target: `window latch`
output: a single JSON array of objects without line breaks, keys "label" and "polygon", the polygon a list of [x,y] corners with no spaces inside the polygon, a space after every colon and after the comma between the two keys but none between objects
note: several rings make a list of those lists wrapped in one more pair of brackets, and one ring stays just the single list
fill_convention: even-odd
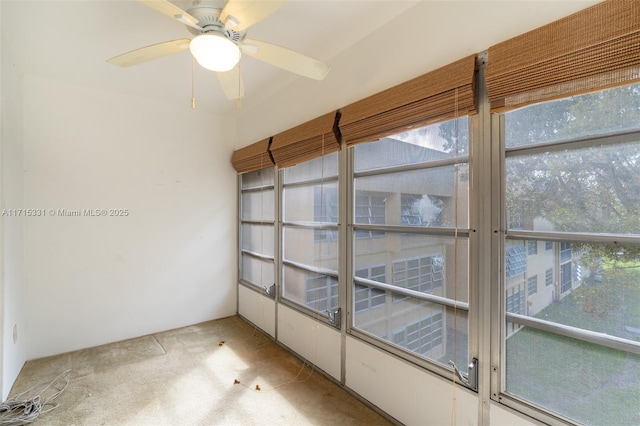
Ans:
[{"label": "window latch", "polygon": [[466,373],[461,372],[457,367],[454,361],[450,360],[449,364],[453,369],[456,375],[459,379],[461,383],[472,390],[477,391],[478,383],[478,359],[474,357],[468,367],[468,372]]},{"label": "window latch", "polygon": [[266,295],[275,300],[276,286],[274,282],[270,287],[263,286],[264,291]]},{"label": "window latch", "polygon": [[336,328],[340,328],[341,326],[341,308],[336,308],[338,309],[330,310],[326,310],[327,315],[330,321]]}]

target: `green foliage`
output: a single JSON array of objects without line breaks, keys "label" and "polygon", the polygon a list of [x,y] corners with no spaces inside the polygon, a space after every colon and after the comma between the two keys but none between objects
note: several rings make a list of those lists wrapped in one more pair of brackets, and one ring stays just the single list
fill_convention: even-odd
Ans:
[{"label": "green foliage", "polygon": [[[555,231],[635,234],[640,232],[640,153],[640,143],[630,143],[610,146],[598,145],[578,149],[554,151],[532,155],[511,157],[506,160],[506,206],[511,223],[523,224],[527,229],[532,229],[533,218],[541,217],[550,222]],[[640,83],[608,90],[537,105],[508,113],[505,138],[508,148],[564,140],[640,127]]]}]

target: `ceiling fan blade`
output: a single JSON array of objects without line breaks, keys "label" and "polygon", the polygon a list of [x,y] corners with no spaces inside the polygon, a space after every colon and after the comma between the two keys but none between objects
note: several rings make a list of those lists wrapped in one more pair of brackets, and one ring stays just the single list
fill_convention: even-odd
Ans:
[{"label": "ceiling fan blade", "polygon": [[198,26],[198,20],[183,10],[166,0],[137,0],[146,6],[159,12],[164,15],[172,18],[202,31],[202,28]]},{"label": "ceiling fan blade", "polygon": [[316,80],[323,80],[329,72],[329,66],[319,61],[297,52],[277,45],[256,40],[249,39],[245,39],[241,47],[243,53],[293,73]]},{"label": "ceiling fan blade", "polygon": [[120,55],[107,60],[108,63],[122,67],[128,67],[136,65],[178,52],[189,48],[190,40],[188,39],[177,39],[140,48]]},{"label": "ceiling fan blade", "polygon": [[[225,23],[226,27],[235,31],[241,31],[246,29],[267,17],[281,7],[287,0],[229,0],[223,9],[219,18],[221,22]],[[233,17],[233,21],[228,19],[229,16]]]},{"label": "ceiling fan blade", "polygon": [[230,71],[224,72],[217,72],[217,74],[219,81],[227,99],[231,100],[238,99],[244,97],[244,86],[242,78],[240,72],[239,66],[237,66]]}]

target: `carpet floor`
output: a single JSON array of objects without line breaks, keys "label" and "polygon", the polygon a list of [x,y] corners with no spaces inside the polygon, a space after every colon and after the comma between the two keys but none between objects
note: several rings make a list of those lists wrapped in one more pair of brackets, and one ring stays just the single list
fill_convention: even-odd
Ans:
[{"label": "carpet floor", "polygon": [[237,316],[233,316],[192,326],[27,362],[13,387],[10,397],[39,384],[46,385],[65,370],[70,370],[70,380],[66,389],[54,402],[60,404],[57,408],[40,416],[36,425],[323,425],[389,425],[389,421],[334,383]]}]

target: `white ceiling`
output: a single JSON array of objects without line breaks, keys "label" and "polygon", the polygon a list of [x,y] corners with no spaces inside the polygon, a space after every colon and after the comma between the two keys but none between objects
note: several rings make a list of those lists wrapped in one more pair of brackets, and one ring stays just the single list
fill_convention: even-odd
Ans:
[{"label": "white ceiling", "polygon": [[[247,36],[287,47],[331,64],[332,70],[324,82],[307,80],[246,56],[242,57],[241,68],[246,90],[241,108],[225,98],[214,74],[196,65],[195,78],[191,77],[192,60],[188,50],[130,68],[120,68],[104,62],[109,58],[137,48],[164,41],[192,36],[183,25],[133,0],[45,0],[1,0],[2,59],[26,73],[66,82],[188,107],[194,82],[197,108],[236,117],[239,121],[240,144],[252,141],[360,98],[473,53],[482,51],[492,44],[539,26],[592,4],[596,0],[555,0],[551,1],[521,0],[290,0],[277,11],[248,30]],[[313,107],[303,112],[295,105],[315,95]],[[189,9],[192,1],[224,2],[224,0],[173,0],[184,9]],[[262,116],[269,123],[252,132],[244,123],[257,123]],[[274,117],[272,102],[279,104],[279,113]]]},{"label": "white ceiling", "polygon": [[[68,82],[175,104],[189,105],[191,97],[191,54],[185,51],[130,68],[121,68],[105,63],[106,59],[137,48],[164,41],[192,36],[183,25],[135,1],[60,1],[2,0],[2,21],[3,49],[9,49],[12,58],[24,72]],[[288,47],[323,61],[328,60],[416,3],[412,1],[341,1],[293,0],[288,2],[276,12],[248,30],[248,37]],[[214,74],[196,65],[194,82],[197,107],[225,114],[238,114],[253,103],[258,103],[301,78],[245,55],[240,63],[247,94],[242,109],[237,109],[236,102],[225,99]],[[183,9],[189,9],[192,1],[173,1]]]}]

